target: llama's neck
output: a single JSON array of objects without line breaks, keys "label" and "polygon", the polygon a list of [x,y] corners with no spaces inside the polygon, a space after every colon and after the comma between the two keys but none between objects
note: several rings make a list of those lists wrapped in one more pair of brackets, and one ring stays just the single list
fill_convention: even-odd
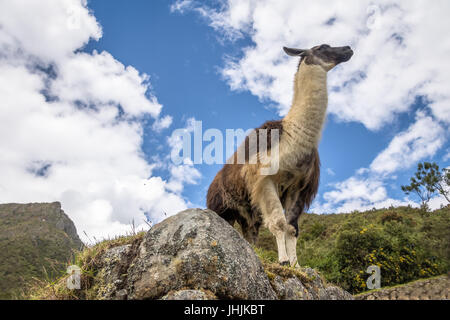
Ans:
[{"label": "llama's neck", "polygon": [[307,148],[317,148],[321,135],[323,124],[325,120],[328,99],[327,96],[327,72],[321,66],[302,63],[295,77],[294,92],[294,96],[292,106],[290,110],[283,120],[283,129],[288,131],[289,135],[295,140],[303,146]]}]

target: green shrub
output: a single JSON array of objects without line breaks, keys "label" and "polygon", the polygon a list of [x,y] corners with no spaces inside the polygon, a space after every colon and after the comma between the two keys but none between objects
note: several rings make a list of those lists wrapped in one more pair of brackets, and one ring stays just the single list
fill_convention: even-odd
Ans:
[{"label": "green shrub", "polygon": [[381,221],[384,225],[387,222],[394,221],[398,222],[402,222],[403,220],[402,216],[397,213],[394,211],[388,211],[381,216]]},{"label": "green shrub", "polygon": [[[369,275],[365,272],[370,265],[378,265],[381,269],[381,286],[389,286],[446,273],[450,268],[450,206],[423,215],[423,210],[407,207],[392,208],[347,214],[335,214],[327,215],[305,214],[301,216],[299,225],[300,233],[297,249],[299,261],[302,266],[307,266],[318,269],[326,278],[330,282],[337,284],[352,293],[357,293],[367,290],[366,281]],[[276,245],[273,237],[268,230],[262,229],[257,246],[264,249],[263,256],[276,262]]]},{"label": "green shrub", "polygon": [[438,258],[431,252],[425,249],[424,243],[419,240],[413,228],[398,221],[402,219],[394,219],[381,225],[365,224],[356,229],[351,225],[344,229],[337,239],[334,255],[337,260],[340,274],[336,280],[343,287],[353,293],[358,293],[366,289],[366,280],[369,275],[365,272],[370,265],[376,265],[380,267],[381,273],[381,286],[390,286],[408,282],[420,278],[435,276],[446,272],[445,265],[445,257]]}]

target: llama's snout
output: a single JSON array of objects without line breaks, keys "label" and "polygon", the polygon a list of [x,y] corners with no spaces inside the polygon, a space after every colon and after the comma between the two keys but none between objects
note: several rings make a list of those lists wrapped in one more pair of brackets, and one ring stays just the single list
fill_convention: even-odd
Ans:
[{"label": "llama's snout", "polygon": [[339,63],[346,62],[350,60],[354,53],[350,46],[344,46],[346,47],[341,47],[340,49],[338,61]]}]

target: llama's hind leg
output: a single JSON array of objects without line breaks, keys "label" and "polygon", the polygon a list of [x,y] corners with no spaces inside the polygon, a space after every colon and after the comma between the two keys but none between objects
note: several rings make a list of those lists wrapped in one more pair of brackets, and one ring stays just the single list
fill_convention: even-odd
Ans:
[{"label": "llama's hind leg", "polygon": [[233,228],[236,221],[237,219],[238,221],[239,214],[237,210],[229,209],[227,209],[225,210],[218,215],[223,218],[225,220],[226,220]]},{"label": "llama's hind leg", "polygon": [[239,210],[240,215],[238,221],[241,227],[244,238],[252,245],[256,244],[257,238],[258,238],[259,230],[261,222],[257,213],[244,209]]},{"label": "llama's hind leg", "polygon": [[289,260],[290,266],[295,267],[300,267],[298,262],[297,253],[297,240],[299,233],[298,223],[298,219],[302,211],[304,206],[299,195],[299,191],[288,194],[287,196],[285,204],[286,217],[288,225],[286,231],[286,249]]},{"label": "llama's hind leg", "polygon": [[241,228],[243,237],[251,244],[255,244],[256,238],[254,237],[253,230],[252,226],[249,225],[249,223],[246,218],[242,217],[241,216],[238,220],[238,222]]},{"label": "llama's hind leg", "polygon": [[287,224],[282,205],[279,198],[278,193],[274,184],[270,178],[267,178],[259,182],[257,189],[253,192],[253,198],[254,202],[261,211],[263,220],[264,223],[275,237],[276,239],[278,251],[278,259],[281,264],[288,264],[289,260],[286,249],[286,236]]}]

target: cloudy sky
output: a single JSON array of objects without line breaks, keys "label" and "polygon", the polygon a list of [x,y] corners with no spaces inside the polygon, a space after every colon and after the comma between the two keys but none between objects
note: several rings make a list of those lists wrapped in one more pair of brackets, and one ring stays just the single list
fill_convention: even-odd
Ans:
[{"label": "cloudy sky", "polygon": [[[282,52],[282,46],[307,48],[318,44],[351,45],[356,53],[351,61],[338,67],[329,74],[329,112],[321,144],[322,174],[319,194],[311,210],[318,213],[342,212],[415,203],[418,199],[405,197],[399,186],[407,183],[419,161],[435,161],[443,168],[450,163],[449,129],[450,113],[450,39],[446,34],[450,28],[450,2],[446,0],[371,1],[229,0],[127,1],[85,0],[0,0],[0,203],[60,201],[85,241],[84,231],[91,237],[102,238],[129,231],[131,222],[140,227],[148,226],[144,221],[159,222],[167,216],[189,207],[204,207],[206,191],[220,165],[194,165],[187,159],[181,167],[171,164],[170,155],[180,142],[170,136],[177,127],[190,132],[195,120],[202,121],[203,128],[231,129],[255,127],[270,119],[280,119],[290,107],[294,74],[298,61]],[[438,196],[430,202],[435,209],[443,202]]]}]

